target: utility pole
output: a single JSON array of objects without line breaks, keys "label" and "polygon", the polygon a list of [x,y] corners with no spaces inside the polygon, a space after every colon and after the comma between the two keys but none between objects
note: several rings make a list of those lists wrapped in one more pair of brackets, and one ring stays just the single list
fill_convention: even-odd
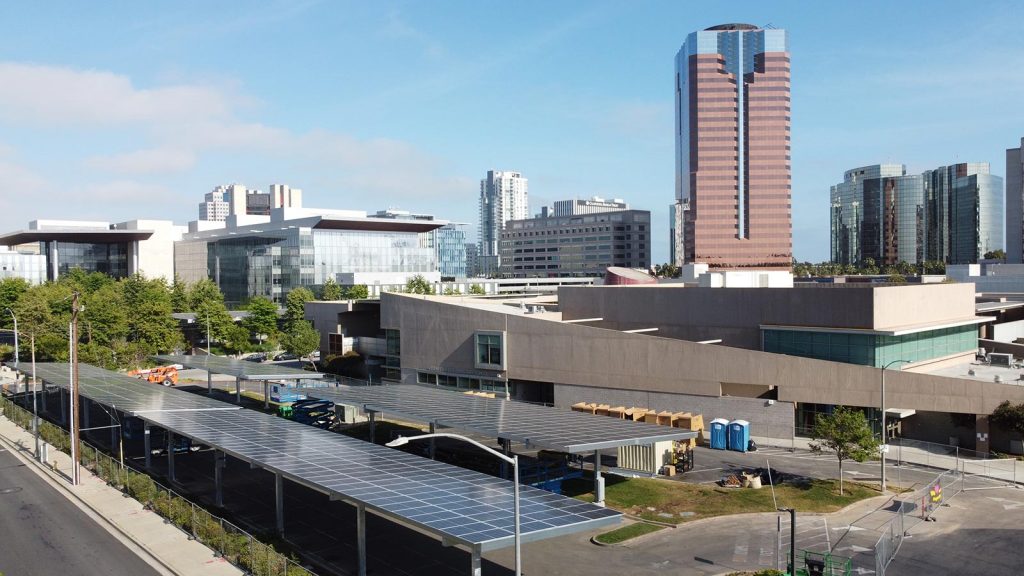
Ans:
[{"label": "utility pole", "polygon": [[790,576],[794,576],[796,565],[796,551],[795,544],[796,522],[796,512],[795,508],[777,508],[778,511],[783,512],[789,512],[791,520],[790,554],[789,561],[787,564],[787,574]]},{"label": "utility pole", "polygon": [[80,388],[78,357],[78,350],[77,333],[79,309],[79,293],[75,291],[72,295],[72,318],[71,327],[72,349],[71,357],[72,367],[72,403],[74,407],[71,414],[72,422],[72,484],[77,486],[80,482],[80,396],[79,392]]}]

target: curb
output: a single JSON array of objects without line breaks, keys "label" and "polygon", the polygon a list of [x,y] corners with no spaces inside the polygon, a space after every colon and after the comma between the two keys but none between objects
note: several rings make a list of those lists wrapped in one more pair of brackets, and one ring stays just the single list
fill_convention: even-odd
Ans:
[{"label": "curb", "polygon": [[[43,465],[34,459],[22,453],[24,449],[16,442],[0,434],[0,443],[8,445],[8,450],[24,463],[31,464],[30,468],[34,470],[36,474],[44,478],[48,484],[56,489],[99,524],[106,530],[116,536],[121,536],[118,540],[125,544],[148,563],[160,572],[177,576],[186,576],[169,565],[144,544],[135,539],[133,535],[123,529],[62,483],[61,479],[57,477]],[[48,445],[50,449],[57,450],[52,446]]]}]

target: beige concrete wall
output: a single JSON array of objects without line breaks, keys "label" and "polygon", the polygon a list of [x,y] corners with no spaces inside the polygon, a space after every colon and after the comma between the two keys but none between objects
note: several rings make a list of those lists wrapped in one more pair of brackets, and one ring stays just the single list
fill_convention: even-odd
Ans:
[{"label": "beige concrete wall", "polygon": [[564,319],[603,318],[603,322],[587,323],[591,326],[622,330],[658,327],[657,336],[695,341],[722,339],[724,345],[755,350],[761,350],[761,324],[882,330],[908,324],[940,324],[974,317],[974,294],[968,285],[944,284],[879,287],[850,284],[827,284],[789,288],[713,288],[683,287],[679,285],[651,286],[564,287],[559,289],[559,303]]},{"label": "beige concrete wall", "polygon": [[873,325],[876,330],[884,330],[930,323],[938,324],[975,317],[975,290],[973,284],[950,284],[933,284],[877,287],[871,288],[874,297],[873,316]]},{"label": "beige concrete wall", "polygon": [[[472,342],[474,330],[508,330],[509,378],[579,386],[720,397],[723,382],[759,386],[779,386],[779,401],[866,406],[879,406],[880,370],[876,368],[767,353],[716,345],[706,345],[642,334],[628,334],[616,331],[469,308],[445,303],[443,297],[414,297],[386,293],[382,299],[382,327],[401,330],[402,368],[447,370],[474,374]],[[887,375],[887,406],[939,412],[989,413],[1002,401],[1024,402],[1024,387],[888,370]]]}]

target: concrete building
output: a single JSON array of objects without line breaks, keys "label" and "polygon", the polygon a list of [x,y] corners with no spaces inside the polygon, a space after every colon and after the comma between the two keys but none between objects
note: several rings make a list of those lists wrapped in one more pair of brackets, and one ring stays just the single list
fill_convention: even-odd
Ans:
[{"label": "concrete building", "polygon": [[613,212],[599,212],[587,215],[542,217],[509,221],[501,235],[500,274],[504,277],[535,277],[582,276],[603,277],[608,266],[647,269],[651,264],[651,232],[650,211],[626,210]]},{"label": "concrete building", "polygon": [[676,203],[686,207],[682,230],[683,240],[672,244],[683,247],[682,263],[707,263],[713,268],[753,267],[787,269],[791,266],[792,248],[790,146],[790,63],[787,32],[781,29],[764,29],[748,24],[726,24],[691,33],[675,57],[675,79]]},{"label": "concrete building", "polygon": [[467,277],[474,278],[479,276],[478,251],[479,246],[475,243],[467,243],[464,244],[464,248],[466,256],[466,271]]},{"label": "concrete building", "polygon": [[509,220],[521,220],[529,218],[528,195],[528,181],[519,172],[490,170],[480,183],[478,240],[481,274],[496,273],[499,265],[499,246],[502,231]]},{"label": "concrete building", "polygon": [[1021,138],[1021,147],[1006,149],[1006,178],[1005,211],[1006,254],[1008,263],[1024,263],[1024,232],[1024,176],[1024,138]]},{"label": "concrete building", "polygon": [[858,264],[870,258],[880,265],[892,265],[902,261],[914,264],[933,261],[961,264],[978,262],[986,252],[1003,246],[1002,179],[990,174],[988,163],[961,163],[929,170],[919,175],[908,175],[903,164],[884,164],[861,167],[846,171],[843,182],[831,187],[831,261],[843,264]]},{"label": "concrete building", "polygon": [[573,216],[578,215],[629,210],[629,206],[624,200],[620,199],[605,200],[603,197],[595,196],[589,199],[582,199],[562,200],[554,202],[552,216]]},{"label": "concrete building", "polygon": [[204,196],[204,201],[199,206],[199,221],[225,221],[229,215],[246,215],[269,216],[272,209],[277,208],[302,208],[302,191],[283,184],[274,184],[270,186],[270,191],[266,193],[255,190],[248,189],[242,184],[219,185]]},{"label": "concrete building", "polygon": [[[953,434],[950,414],[972,415],[977,425],[959,433],[961,445],[987,451],[990,445],[988,415],[1001,401],[1024,402],[1024,387],[992,379],[967,378],[976,349],[976,335],[965,336],[986,319],[975,316],[972,286],[943,284],[907,286],[843,286],[779,289],[707,289],[658,286],[619,286],[560,289],[557,300],[548,295],[530,300],[425,297],[386,293],[381,300],[381,324],[387,338],[396,342],[392,361],[403,382],[502,391],[508,383],[515,398],[567,406],[582,401],[703,413],[706,422],[715,417],[749,420],[753,436],[788,440],[809,426],[814,414],[838,405],[862,407],[877,418],[881,361],[910,354],[913,363],[904,369],[894,364],[886,373],[886,405],[891,416],[890,433],[946,442]],[[504,364],[500,368],[480,363],[476,355],[480,334],[498,335],[497,342],[487,339],[486,346],[498,346]],[[993,447],[1009,440],[993,431]]]},{"label": "concrete building", "polygon": [[55,280],[72,269],[79,268],[87,272],[103,272],[115,278],[122,278],[138,273],[150,278],[174,279],[174,243],[182,237],[187,228],[162,220],[136,220],[113,224],[93,221],[37,220],[29,223],[28,229],[0,235],[0,244],[10,247],[37,242],[40,254],[45,258],[45,280]]},{"label": "concrete building", "polygon": [[219,286],[229,307],[238,305],[255,296],[263,296],[282,303],[291,289],[303,286],[317,291],[329,277],[341,284],[404,284],[408,277],[418,274],[440,278],[434,250],[425,244],[422,235],[446,225],[446,221],[367,217],[364,211],[323,210],[281,207],[273,209],[269,216],[231,215],[221,228],[189,231],[175,247],[175,269],[182,280],[190,283],[209,277]]}]

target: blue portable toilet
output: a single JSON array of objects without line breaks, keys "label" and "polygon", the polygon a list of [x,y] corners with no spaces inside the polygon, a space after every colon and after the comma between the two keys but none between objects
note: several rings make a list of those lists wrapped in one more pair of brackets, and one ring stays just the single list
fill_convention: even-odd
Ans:
[{"label": "blue portable toilet", "polygon": [[728,449],[741,452],[746,452],[749,444],[750,437],[749,426],[749,422],[744,420],[734,420],[728,424]]},{"label": "blue portable toilet", "polygon": [[723,450],[727,449],[727,429],[729,424],[728,420],[721,418],[716,418],[710,422],[710,448],[714,449]]}]

